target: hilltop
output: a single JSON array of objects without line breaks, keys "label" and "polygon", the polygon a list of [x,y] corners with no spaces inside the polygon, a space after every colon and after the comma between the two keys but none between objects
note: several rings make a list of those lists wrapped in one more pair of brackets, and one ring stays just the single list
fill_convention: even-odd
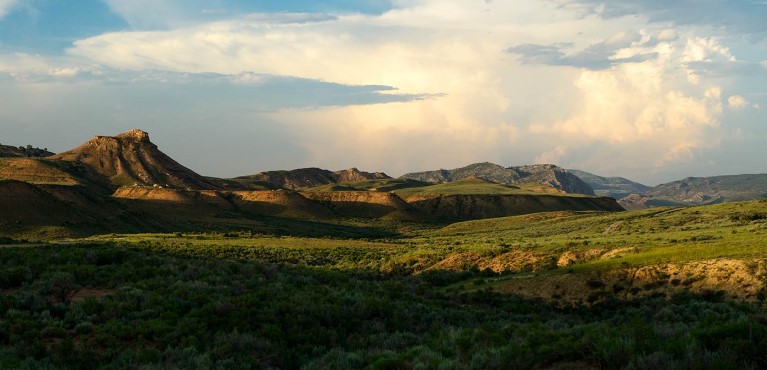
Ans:
[{"label": "hilltop", "polygon": [[371,180],[379,180],[390,179],[391,177],[381,172],[377,172],[373,173],[361,171],[356,168],[352,168],[333,172],[328,170],[317,168],[302,168],[302,169],[271,171],[261,172],[253,175],[241,176],[234,179],[242,182],[246,184],[259,185],[274,189],[288,189],[295,190],[308,188],[331,184],[338,184]]},{"label": "hilltop", "polygon": [[88,166],[97,174],[105,178],[113,187],[128,186],[155,186],[182,189],[218,189],[219,185],[183,166],[159,150],[157,146],[150,141],[148,133],[135,129],[115,136],[97,136],[78,147],[50,157],[54,160],[82,163]]},{"label": "hilltop", "polygon": [[46,157],[54,154],[46,148],[41,149],[30,145],[17,147],[5,145],[0,145],[0,157]]},{"label": "hilltop", "polygon": [[434,183],[443,183],[456,181],[471,177],[479,178],[504,185],[542,184],[568,193],[590,195],[594,195],[593,189],[581,179],[561,167],[549,164],[545,164],[511,167],[505,167],[488,162],[472,164],[464,167],[450,170],[444,169],[404,174],[402,178]]}]

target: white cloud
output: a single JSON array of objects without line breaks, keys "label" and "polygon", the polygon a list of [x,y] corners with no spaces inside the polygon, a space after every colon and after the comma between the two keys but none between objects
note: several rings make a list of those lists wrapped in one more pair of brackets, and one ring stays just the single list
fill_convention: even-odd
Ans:
[{"label": "white cloud", "polygon": [[15,7],[21,3],[21,1],[19,0],[0,0],[0,20],[2,19],[10,13],[14,8]]},{"label": "white cloud", "polygon": [[[493,161],[511,165],[535,161],[562,162],[588,169],[612,169],[611,174],[631,176],[615,170],[630,168],[638,173],[698,159],[700,153],[718,145],[724,119],[722,92],[749,96],[725,76],[702,73],[701,66],[736,65],[738,54],[715,29],[653,21],[646,16],[620,15],[610,5],[540,1],[399,0],[394,9],[380,15],[252,14],[211,22],[180,7],[180,0],[156,2],[108,0],[110,7],[143,32],[129,31],[108,33],[77,41],[68,55],[81,64],[50,63],[39,68],[42,72],[84,78],[90,75],[71,66],[96,65],[111,70],[143,71],[148,69],[193,74],[217,73],[229,76],[237,84],[262,87],[275,82],[274,75],[324,84],[322,89],[311,90],[303,83],[282,90],[272,101],[261,95],[254,104],[274,104],[281,107],[242,120],[244,128],[265,120],[285,129],[280,139],[302,148],[305,157],[295,157],[294,168],[309,165],[333,168],[356,166],[399,174],[413,170],[454,167],[477,161]],[[374,94],[376,99],[390,95],[402,102],[383,105],[338,104],[282,105],[277,101],[325,94],[339,100],[344,93]],[[522,64],[506,50],[516,45],[538,46],[527,55],[541,58]],[[268,157],[255,162],[256,169],[273,169]],[[248,111],[246,103],[229,103],[225,109]],[[436,99],[409,99],[423,94],[446,94]],[[7,60],[8,66],[21,68],[19,60]],[[163,16],[146,18],[147,12]],[[221,107],[210,103],[211,112]]]},{"label": "white cloud", "polygon": [[739,95],[733,95],[728,97],[727,101],[728,103],[728,107],[731,109],[740,109],[745,107],[750,103],[745,98]]},{"label": "white cloud", "polygon": [[567,146],[559,145],[553,149],[545,152],[536,157],[535,160],[536,163],[553,164],[563,164],[563,160],[567,160],[566,159],[569,153]]}]

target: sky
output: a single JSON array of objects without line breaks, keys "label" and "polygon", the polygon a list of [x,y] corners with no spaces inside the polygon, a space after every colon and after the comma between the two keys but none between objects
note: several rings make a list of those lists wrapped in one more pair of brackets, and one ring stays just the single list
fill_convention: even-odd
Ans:
[{"label": "sky", "polygon": [[61,153],[97,135],[114,135],[137,127],[147,132],[161,150],[189,168],[208,176],[233,177],[269,170],[317,167],[335,170],[353,167],[398,176],[408,172],[453,168],[484,161],[510,166],[547,162],[606,176],[620,176],[651,185],[688,177],[767,172],[767,0],[625,0],[619,1],[567,0],[0,0],[0,144],[33,145]]}]

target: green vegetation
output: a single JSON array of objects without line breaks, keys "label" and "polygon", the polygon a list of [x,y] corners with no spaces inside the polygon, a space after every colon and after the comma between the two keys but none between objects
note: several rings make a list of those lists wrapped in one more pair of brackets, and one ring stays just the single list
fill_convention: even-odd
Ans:
[{"label": "green vegetation", "polygon": [[[441,227],[401,222],[373,226],[373,221],[347,220],[345,224],[285,223],[276,234],[250,230],[188,233],[105,235],[48,245],[0,248],[0,368],[235,368],[445,368],[733,368],[762,368],[767,362],[766,286],[767,278],[767,201],[685,208],[664,208],[622,213],[558,212],[464,222]],[[325,227],[323,231],[289,236],[290,228]]]},{"label": "green vegetation", "polygon": [[[687,260],[721,257],[739,257],[764,254],[763,248],[767,243],[767,222],[758,216],[767,208],[766,202],[747,202],[685,208],[660,208],[620,213],[582,212],[559,212],[463,222],[451,225],[432,233],[433,237],[454,240],[459,237],[468,240],[481,239],[490,244],[502,241],[535,244],[537,250],[584,250],[596,247],[614,249],[634,246],[642,250],[635,257],[659,249],[671,249],[674,259],[666,262],[683,262]],[[696,246],[703,254],[689,258],[679,254]]]},{"label": "green vegetation", "polygon": [[530,191],[524,190],[517,186],[505,185],[484,180],[477,178],[467,178],[467,179],[427,186],[401,189],[394,192],[403,197],[418,194],[439,194],[454,195],[459,194],[463,195],[484,194],[492,195],[499,194],[534,194]]},{"label": "green vegetation", "polygon": [[408,179],[399,178],[395,179],[391,179],[371,180],[355,182],[346,182],[339,184],[330,184],[304,189],[304,191],[374,191],[387,192],[402,189],[418,188],[430,186],[430,183]]}]

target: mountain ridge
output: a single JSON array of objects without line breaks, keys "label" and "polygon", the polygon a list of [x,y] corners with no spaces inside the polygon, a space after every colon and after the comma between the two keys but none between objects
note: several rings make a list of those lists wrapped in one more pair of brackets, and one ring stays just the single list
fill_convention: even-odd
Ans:
[{"label": "mountain ridge", "polygon": [[544,184],[556,189],[562,190],[569,193],[589,195],[595,195],[594,190],[584,181],[561,167],[550,164],[541,164],[511,167],[506,167],[488,162],[481,162],[450,170],[442,169],[431,171],[417,172],[405,174],[401,178],[410,179],[434,183],[440,183],[451,182],[471,177],[475,177],[505,185],[516,185],[534,183]]},{"label": "mountain ridge", "polygon": [[[466,184],[456,183],[451,188],[452,195],[430,195],[426,189],[430,184],[412,180],[394,179],[382,172],[367,172],[354,168],[334,172],[316,168],[267,172],[236,179],[221,179],[204,177],[175,161],[151,142],[148,133],[135,129],[113,136],[96,136],[76,148],[45,158],[0,158],[0,228],[0,236],[23,237],[35,240],[118,232],[198,231],[235,229],[268,232],[284,229],[286,224],[311,226],[302,233],[317,235],[338,232],[353,233],[343,224],[364,218],[392,222],[416,222],[429,223],[565,209],[599,211],[618,211],[623,210],[613,199],[538,192],[536,187],[515,188],[471,177]],[[556,184],[558,172],[566,172],[554,166],[539,166],[549,172],[536,178]],[[423,187],[425,192],[409,201],[395,191],[413,187]],[[505,171],[515,175],[534,176],[523,169]],[[319,187],[305,188],[316,184],[326,184]],[[504,193],[485,196],[487,192]]]},{"label": "mountain ridge", "polygon": [[636,209],[667,206],[691,206],[731,202],[755,200],[767,198],[767,174],[749,174],[696,177],[687,177],[652,187],[621,177],[605,177],[575,169],[569,171],[579,176],[594,189],[597,195],[610,196],[616,199],[627,209]]},{"label": "mountain ridge", "polygon": [[314,167],[289,170],[267,171],[245,176],[236,177],[235,180],[247,180],[277,188],[296,190],[332,184],[340,184],[344,183],[371,180],[391,179],[391,177],[382,172],[369,172],[361,171],[355,167],[343,170],[334,171]]}]

